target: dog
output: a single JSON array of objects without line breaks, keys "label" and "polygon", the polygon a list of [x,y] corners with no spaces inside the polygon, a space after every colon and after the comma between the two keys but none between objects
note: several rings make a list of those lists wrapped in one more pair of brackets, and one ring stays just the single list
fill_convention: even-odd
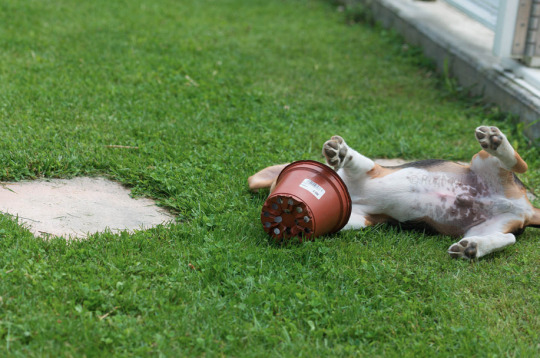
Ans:
[{"label": "dog", "polygon": [[[359,229],[382,223],[412,224],[426,226],[441,234],[462,238],[448,248],[448,254],[453,258],[476,259],[514,244],[517,236],[527,227],[540,228],[540,209],[534,207],[528,199],[526,189],[515,173],[525,173],[529,167],[514,149],[506,137],[496,126],[482,126],[475,129],[475,136],[483,150],[474,155],[469,165],[443,160],[424,160],[397,166],[381,166],[348,146],[342,137],[334,136],[324,143],[322,151],[328,165],[334,169],[346,184],[352,200],[352,211],[349,221],[343,229]],[[250,190],[269,187],[272,192],[279,174],[286,164],[266,168],[248,178]]]}]

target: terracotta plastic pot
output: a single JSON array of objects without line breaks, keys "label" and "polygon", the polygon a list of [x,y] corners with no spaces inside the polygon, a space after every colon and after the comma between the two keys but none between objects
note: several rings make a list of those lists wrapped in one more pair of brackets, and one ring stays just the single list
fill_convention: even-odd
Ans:
[{"label": "terracotta plastic pot", "polygon": [[345,184],[333,169],[316,161],[305,160],[295,162],[284,168],[278,177],[275,188],[264,204],[261,213],[261,219],[264,230],[278,242],[285,241],[293,237],[309,240],[322,235],[336,232],[342,229],[349,220],[352,206],[351,199]]}]

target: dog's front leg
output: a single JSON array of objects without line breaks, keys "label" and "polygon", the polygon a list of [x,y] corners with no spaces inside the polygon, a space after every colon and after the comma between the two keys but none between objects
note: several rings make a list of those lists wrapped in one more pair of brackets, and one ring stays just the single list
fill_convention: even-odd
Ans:
[{"label": "dog's front leg", "polygon": [[366,216],[360,212],[355,211],[355,207],[353,205],[353,209],[350,217],[348,223],[344,226],[342,230],[353,230],[362,229],[368,226],[370,226],[371,223],[367,220]]},{"label": "dog's front leg", "polygon": [[343,230],[360,229],[387,221],[388,217],[381,215],[372,215],[373,204],[368,203],[363,200],[366,188],[364,184],[367,180],[372,179],[383,173],[383,168],[369,159],[348,146],[342,138],[338,136],[333,136],[330,140],[325,143],[322,151],[328,164],[336,170],[347,186],[353,202],[352,212],[349,220]]},{"label": "dog's front leg", "polygon": [[347,179],[354,180],[364,178],[367,174],[375,168],[376,164],[370,159],[360,154],[346,144],[342,137],[338,136],[334,136],[324,144],[322,152],[326,159],[327,163],[337,171],[342,168]]}]

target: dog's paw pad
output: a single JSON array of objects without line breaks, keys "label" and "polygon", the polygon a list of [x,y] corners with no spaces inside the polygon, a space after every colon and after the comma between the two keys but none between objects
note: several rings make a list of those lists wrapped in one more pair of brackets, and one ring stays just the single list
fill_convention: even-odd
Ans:
[{"label": "dog's paw pad", "polygon": [[334,136],[323,145],[323,154],[325,157],[328,164],[336,169],[336,170],[342,167],[345,161],[348,152],[348,148],[345,142],[340,136]]},{"label": "dog's paw pad", "polygon": [[475,134],[477,140],[483,149],[490,151],[496,151],[505,138],[501,131],[496,127],[481,126],[476,129]]},{"label": "dog's paw pad", "polygon": [[448,254],[453,258],[457,258],[472,259],[476,258],[477,254],[477,250],[478,246],[476,242],[471,242],[465,239],[464,239],[454,244],[448,249]]},{"label": "dog's paw pad", "polygon": [[336,141],[340,145],[345,143],[344,139],[342,137],[335,135],[336,136],[332,136],[331,139],[332,141]]}]

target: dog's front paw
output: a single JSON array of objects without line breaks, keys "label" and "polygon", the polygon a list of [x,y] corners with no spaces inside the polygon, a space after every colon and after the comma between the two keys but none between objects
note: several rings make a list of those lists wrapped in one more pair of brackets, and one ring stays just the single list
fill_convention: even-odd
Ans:
[{"label": "dog's front paw", "polygon": [[477,257],[478,249],[478,244],[467,239],[463,239],[457,243],[453,244],[448,250],[448,254],[453,258],[474,259]]},{"label": "dog's front paw", "polygon": [[334,136],[323,145],[323,155],[325,156],[327,163],[331,166],[336,170],[342,168],[346,160],[348,151],[348,147],[344,140],[339,136]]},{"label": "dog's front paw", "polygon": [[496,127],[492,126],[491,127],[485,126],[480,127],[476,128],[475,135],[477,140],[483,149],[492,154],[497,151],[499,147],[506,139],[505,135]]}]

